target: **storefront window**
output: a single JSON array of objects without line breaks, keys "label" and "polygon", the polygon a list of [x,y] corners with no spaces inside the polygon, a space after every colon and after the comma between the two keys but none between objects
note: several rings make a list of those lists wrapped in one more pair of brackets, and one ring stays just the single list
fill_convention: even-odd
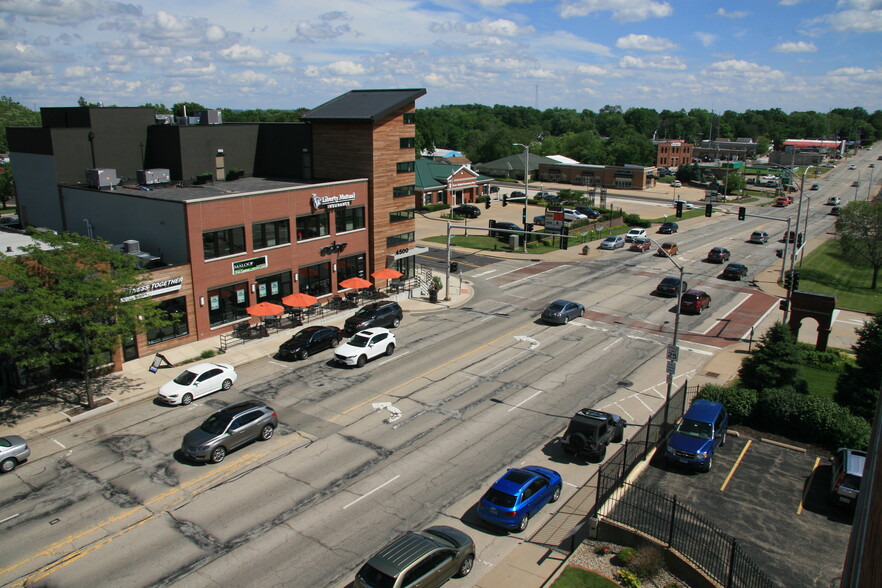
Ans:
[{"label": "storefront window", "polygon": [[365,254],[359,254],[337,259],[337,280],[339,288],[339,282],[352,277],[366,278],[366,258]]},{"label": "storefront window", "polygon": [[365,228],[365,207],[361,206],[357,207],[348,207],[335,210],[335,230],[337,234],[349,231],[361,229]]},{"label": "storefront window", "polygon": [[262,302],[266,301],[281,304],[281,298],[289,295],[293,293],[292,282],[292,273],[290,271],[268,276],[264,276],[256,279],[256,302]]},{"label": "storefront window", "polygon": [[297,235],[297,240],[300,241],[329,235],[329,215],[325,212],[321,212],[313,215],[298,217],[296,221]]},{"label": "storefront window", "polygon": [[153,345],[189,334],[186,304],[186,298],[184,296],[162,301],[158,305],[159,309],[165,313],[165,318],[173,322],[170,324],[158,329],[151,329],[147,331],[147,341],[149,345]]},{"label": "storefront window", "polygon": [[254,250],[290,243],[290,223],[289,219],[285,219],[271,222],[254,223],[252,228],[254,245]]},{"label": "storefront window", "polygon": [[247,282],[222,287],[207,291],[207,301],[209,309],[210,326],[216,326],[231,322],[248,316],[246,310],[249,305],[248,286]]},{"label": "storefront window", "polygon": [[301,267],[298,272],[299,287],[299,291],[314,296],[321,296],[331,293],[331,269],[329,261],[311,266]]}]

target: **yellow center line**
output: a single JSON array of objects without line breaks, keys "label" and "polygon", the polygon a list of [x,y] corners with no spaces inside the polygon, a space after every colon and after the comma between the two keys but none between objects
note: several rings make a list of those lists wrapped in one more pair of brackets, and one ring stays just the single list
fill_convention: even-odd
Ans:
[{"label": "yellow center line", "polygon": [[735,471],[738,467],[752,442],[751,440],[748,440],[731,469],[720,489],[720,491],[725,491],[726,488]]},{"label": "yellow center line", "polygon": [[813,478],[822,458],[818,457],[817,456],[815,462],[812,468],[812,471],[805,486],[799,505],[796,512],[797,515],[801,515],[804,505],[806,499],[810,488],[812,483]]}]

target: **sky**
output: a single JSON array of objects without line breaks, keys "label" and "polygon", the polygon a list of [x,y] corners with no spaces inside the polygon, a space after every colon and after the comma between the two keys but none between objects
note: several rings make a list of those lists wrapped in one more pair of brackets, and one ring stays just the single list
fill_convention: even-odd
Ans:
[{"label": "sky", "polygon": [[425,88],[428,93],[417,101],[417,108],[454,104],[507,105],[599,111],[604,105],[676,110],[698,108],[717,111],[779,108],[786,112],[861,107],[871,112],[882,108],[882,0],[746,0],[723,2],[692,0],[447,0],[439,2],[412,0],[237,0],[133,0],[0,0],[0,93],[32,109],[47,106],[74,106],[81,95],[87,102],[123,106],[196,102],[208,108],[310,109],[353,89]]}]

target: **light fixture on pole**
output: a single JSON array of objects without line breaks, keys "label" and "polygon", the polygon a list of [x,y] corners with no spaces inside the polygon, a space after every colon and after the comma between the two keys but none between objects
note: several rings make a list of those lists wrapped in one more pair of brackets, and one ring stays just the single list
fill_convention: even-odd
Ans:
[{"label": "light fixture on pole", "polygon": [[[526,224],[527,224],[528,189],[529,181],[529,146],[521,143],[514,143],[513,146],[520,146],[524,148],[525,157],[524,166],[524,180],[525,186],[522,224],[525,231],[527,230]],[[524,237],[524,248],[526,253],[526,234]]]}]

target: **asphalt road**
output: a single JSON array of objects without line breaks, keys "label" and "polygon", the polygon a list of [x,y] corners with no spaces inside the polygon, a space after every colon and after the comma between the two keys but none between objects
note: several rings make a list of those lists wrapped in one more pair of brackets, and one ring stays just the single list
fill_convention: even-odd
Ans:
[{"label": "asphalt road", "polygon": [[[468,306],[408,318],[395,332],[399,345],[395,355],[375,360],[362,369],[341,369],[329,363],[330,351],[290,365],[270,358],[241,367],[235,388],[176,409],[145,400],[33,442],[58,449],[0,479],[0,519],[3,523],[1,583],[39,585],[205,586],[212,584],[315,586],[346,586],[361,563],[398,533],[438,522],[467,528],[479,546],[477,575],[505,555],[517,539],[476,525],[471,509],[485,487],[508,467],[528,461],[560,470],[566,482],[564,499],[589,476],[579,464],[550,464],[541,449],[563,429],[570,415],[581,407],[615,403],[630,422],[640,422],[665,397],[660,381],[675,319],[673,301],[652,295],[655,284],[673,269],[668,259],[617,249],[580,261],[483,260],[462,268],[477,293]],[[689,378],[713,352],[741,336],[775,301],[744,284],[719,280],[720,266],[701,261],[712,245],[726,246],[754,272],[774,262],[777,244],[745,244],[749,231],[781,224],[739,222],[734,215],[686,223],[677,238],[689,286],[704,288],[714,297],[710,313],[680,317],[681,352],[677,378]],[[277,410],[281,425],[273,440],[244,447],[216,466],[181,462],[176,453],[182,436],[218,407],[245,398],[263,399]],[[563,297],[584,303],[593,313],[559,328],[535,320],[547,301]],[[813,230],[826,230],[833,221],[821,207],[812,207]],[[767,215],[783,217],[796,211],[772,208]]]}]

